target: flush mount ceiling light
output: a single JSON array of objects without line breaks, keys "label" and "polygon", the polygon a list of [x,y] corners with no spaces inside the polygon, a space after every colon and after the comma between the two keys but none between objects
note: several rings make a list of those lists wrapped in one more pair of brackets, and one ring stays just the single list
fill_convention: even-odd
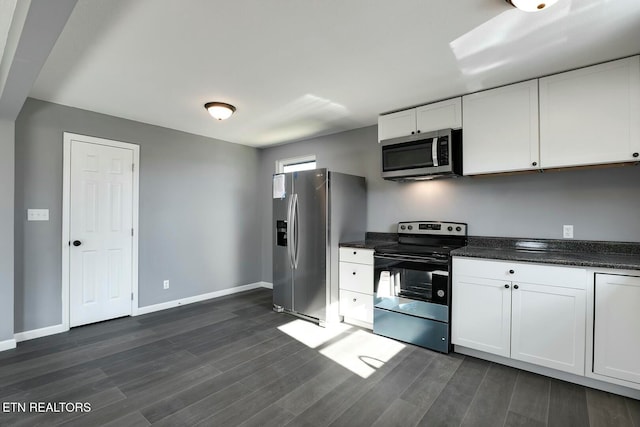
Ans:
[{"label": "flush mount ceiling light", "polygon": [[556,0],[506,0],[506,2],[519,9],[528,12],[535,12],[540,11],[546,9],[550,7],[558,1]]},{"label": "flush mount ceiling light", "polygon": [[228,118],[236,111],[236,107],[230,104],[221,102],[208,102],[204,106],[212,117],[218,120],[224,120]]}]

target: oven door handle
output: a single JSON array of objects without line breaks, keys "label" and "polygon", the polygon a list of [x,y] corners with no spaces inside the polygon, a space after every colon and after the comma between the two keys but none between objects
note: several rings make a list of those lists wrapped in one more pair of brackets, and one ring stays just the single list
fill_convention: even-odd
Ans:
[{"label": "oven door handle", "polygon": [[426,256],[414,256],[402,255],[374,254],[374,258],[402,261],[412,262],[427,263],[446,265],[448,265],[449,261]]}]

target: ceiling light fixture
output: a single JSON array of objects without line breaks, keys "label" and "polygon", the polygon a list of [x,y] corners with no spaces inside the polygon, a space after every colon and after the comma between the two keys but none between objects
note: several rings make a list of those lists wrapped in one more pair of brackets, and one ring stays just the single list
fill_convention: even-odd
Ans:
[{"label": "ceiling light fixture", "polygon": [[510,4],[514,7],[527,12],[535,12],[540,11],[546,9],[550,7],[558,1],[556,0],[506,0],[506,2]]},{"label": "ceiling light fixture", "polygon": [[228,118],[236,111],[236,107],[230,104],[221,102],[207,102],[204,106],[212,117],[218,120],[224,120]]}]

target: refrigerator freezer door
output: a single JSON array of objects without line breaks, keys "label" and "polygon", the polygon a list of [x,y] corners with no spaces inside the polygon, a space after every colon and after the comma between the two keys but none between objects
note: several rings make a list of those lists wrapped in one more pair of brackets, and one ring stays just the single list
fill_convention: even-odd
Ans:
[{"label": "refrigerator freezer door", "polygon": [[[273,222],[272,226],[273,242],[285,243],[278,245],[277,243],[273,245],[273,305],[286,310],[293,310],[293,275],[291,251],[291,225],[292,179],[290,174],[284,175],[284,198],[273,198]],[[287,236],[281,236],[278,240],[278,233],[285,233]]]},{"label": "refrigerator freezer door", "polygon": [[301,171],[293,174],[293,190],[298,200],[294,205],[295,224],[292,238],[296,239],[294,247],[294,258],[297,262],[297,267],[294,271],[293,305],[296,312],[319,319],[323,323],[326,319],[326,306],[327,278],[326,274],[327,252],[327,171],[323,169],[307,171]]}]

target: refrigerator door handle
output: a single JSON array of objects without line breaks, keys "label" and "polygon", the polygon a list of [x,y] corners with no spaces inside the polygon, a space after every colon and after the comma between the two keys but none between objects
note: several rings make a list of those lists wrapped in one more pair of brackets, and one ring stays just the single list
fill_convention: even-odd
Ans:
[{"label": "refrigerator door handle", "polygon": [[294,242],[295,242],[293,250],[294,256],[293,266],[296,270],[298,268],[299,250],[298,239],[299,235],[298,228],[299,216],[298,195],[294,193],[293,198],[293,224]]},{"label": "refrigerator door handle", "polygon": [[293,221],[292,215],[293,199],[293,195],[289,198],[287,212],[287,249],[289,257],[290,265],[293,270],[294,265],[293,250],[292,251],[293,244],[293,239],[292,241],[293,233]]}]

